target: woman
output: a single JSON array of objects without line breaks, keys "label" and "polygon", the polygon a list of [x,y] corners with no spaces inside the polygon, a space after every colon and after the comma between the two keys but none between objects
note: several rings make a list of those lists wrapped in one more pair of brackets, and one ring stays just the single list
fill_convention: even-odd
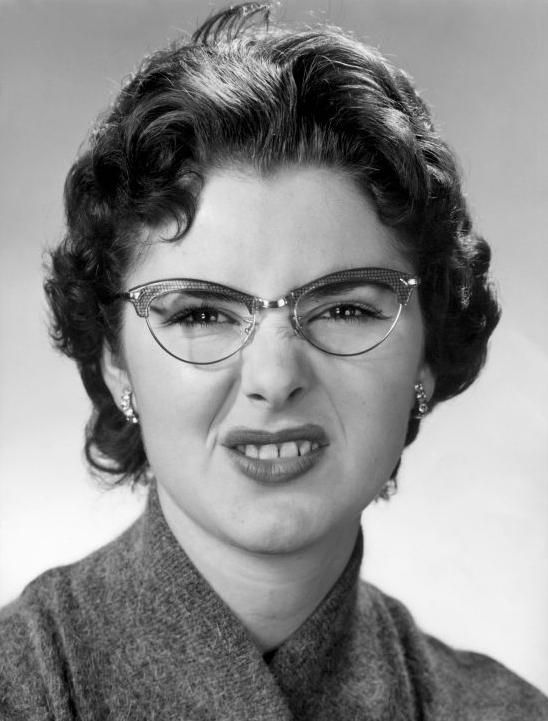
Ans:
[{"label": "woman", "polygon": [[58,346],[75,359],[95,409],[87,431],[86,454],[92,467],[116,481],[150,485],[146,514],[120,538],[73,566],[53,570],[38,578],[1,617],[0,719],[548,719],[548,700],[492,659],[453,650],[420,632],[404,606],[357,578],[362,554],[360,515],[364,508],[394,487],[401,452],[417,435],[422,418],[434,405],[463,391],[477,376],[499,313],[488,282],[489,248],[472,228],[452,153],[436,134],[426,108],[405,76],[374,51],[333,30],[269,31],[256,22],[267,15],[263,6],[250,2],[213,17],[198,30],[191,41],[151,55],[124,88],[68,175],[66,186],[67,236],[53,255],[47,286]]}]

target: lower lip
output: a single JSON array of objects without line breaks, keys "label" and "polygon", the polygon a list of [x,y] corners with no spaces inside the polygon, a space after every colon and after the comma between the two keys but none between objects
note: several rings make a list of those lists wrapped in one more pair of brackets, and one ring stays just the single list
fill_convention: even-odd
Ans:
[{"label": "lower lip", "polygon": [[320,447],[303,456],[288,458],[267,459],[251,458],[232,448],[227,448],[230,459],[239,471],[252,480],[262,483],[272,485],[279,484],[290,481],[308,472],[319,462],[325,449]]}]

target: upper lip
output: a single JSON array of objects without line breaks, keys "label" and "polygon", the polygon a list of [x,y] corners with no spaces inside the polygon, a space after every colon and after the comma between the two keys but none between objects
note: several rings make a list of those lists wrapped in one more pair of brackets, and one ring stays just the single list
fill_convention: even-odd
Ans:
[{"label": "upper lip", "polygon": [[250,445],[281,444],[287,442],[302,440],[307,440],[313,443],[317,443],[321,446],[329,444],[327,435],[321,426],[314,424],[306,424],[304,425],[272,431],[274,432],[243,427],[237,427],[227,432],[223,440],[223,445],[229,447],[233,447],[241,445]]}]

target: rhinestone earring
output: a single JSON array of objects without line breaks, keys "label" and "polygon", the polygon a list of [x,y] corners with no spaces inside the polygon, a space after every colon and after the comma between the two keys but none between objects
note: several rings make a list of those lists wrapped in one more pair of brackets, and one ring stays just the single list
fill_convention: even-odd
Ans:
[{"label": "rhinestone earring", "polygon": [[395,478],[390,478],[385,484],[380,491],[377,496],[375,500],[388,500],[397,493],[398,488],[397,479]]},{"label": "rhinestone earring", "polygon": [[416,403],[414,412],[413,416],[415,419],[422,420],[429,411],[428,399],[426,393],[425,389],[422,383],[418,381],[414,387],[416,399]]},{"label": "rhinestone earring", "polygon": [[125,417],[127,422],[137,424],[139,421],[138,417],[133,407],[132,400],[132,389],[128,387],[123,390],[121,397],[120,406],[121,404],[121,410]]}]

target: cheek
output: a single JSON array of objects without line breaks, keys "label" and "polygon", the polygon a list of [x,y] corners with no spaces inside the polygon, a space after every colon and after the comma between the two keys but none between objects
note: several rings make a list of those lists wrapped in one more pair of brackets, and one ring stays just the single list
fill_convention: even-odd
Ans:
[{"label": "cheek", "polygon": [[394,357],[386,353],[379,353],[347,365],[343,381],[331,383],[331,403],[338,413],[346,441],[357,458],[366,459],[369,465],[381,464],[390,474],[403,448],[414,397],[413,387],[417,376],[418,359],[416,364],[409,362],[409,356]]},{"label": "cheek", "polygon": [[206,453],[213,446],[218,425],[230,406],[233,389],[231,374],[207,367],[201,368],[182,363],[159,350],[153,348],[134,356],[129,365],[131,382],[134,390],[147,456],[153,466],[158,463],[165,465],[180,464],[182,457],[187,462],[199,453]]}]

